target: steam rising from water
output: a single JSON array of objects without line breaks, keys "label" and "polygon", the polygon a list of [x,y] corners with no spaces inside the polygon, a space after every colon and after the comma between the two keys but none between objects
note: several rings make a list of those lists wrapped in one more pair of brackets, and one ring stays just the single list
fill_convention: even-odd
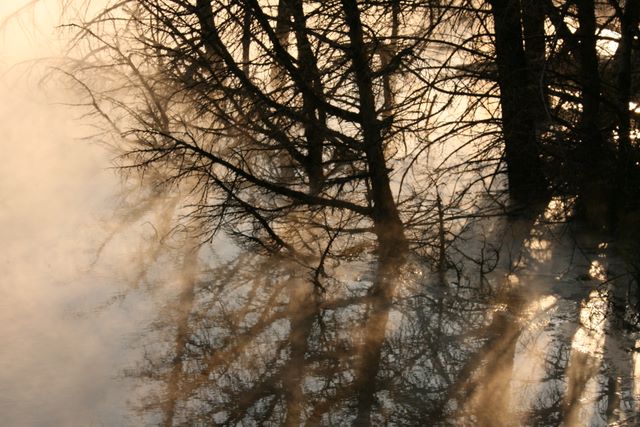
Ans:
[{"label": "steam rising from water", "polygon": [[[126,383],[117,381],[115,377],[132,354],[124,351],[145,314],[141,301],[134,297],[122,304],[98,311],[94,309],[121,287],[117,272],[127,270],[125,250],[130,243],[123,239],[113,244],[113,249],[92,267],[97,248],[107,235],[106,228],[120,184],[110,167],[110,155],[97,145],[77,140],[87,132],[74,118],[78,112],[55,102],[72,100],[69,93],[51,87],[46,90],[37,83],[50,71],[43,66],[19,62],[39,57],[55,55],[59,43],[52,37],[55,12],[46,4],[6,24],[0,37],[0,150],[2,157],[0,172],[0,262],[2,273],[0,284],[0,409],[3,425],[61,425],[122,424],[128,391]],[[0,4],[0,23],[9,11],[20,6],[19,1]],[[119,271],[109,271],[108,265],[118,266]]]}]

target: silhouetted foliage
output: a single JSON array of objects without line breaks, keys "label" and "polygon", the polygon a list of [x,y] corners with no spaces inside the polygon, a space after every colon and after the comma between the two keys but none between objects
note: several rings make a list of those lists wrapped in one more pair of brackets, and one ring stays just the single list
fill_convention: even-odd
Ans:
[{"label": "silhouetted foliage", "polygon": [[[525,411],[515,408],[509,390],[516,357],[526,339],[529,303],[537,297],[510,282],[523,267],[550,261],[539,230],[567,220],[569,209],[598,229],[640,231],[637,102],[638,2],[525,0],[354,1],[121,0],[77,25],[73,51],[80,54],[68,75],[86,90],[88,105],[117,133],[121,167],[151,181],[157,191],[181,191],[189,242],[184,258],[186,279],[175,310],[157,330],[170,335],[164,350],[152,355],[137,373],[157,382],[158,392],[142,409],[161,414],[164,424],[283,424],[426,425],[458,421],[507,426],[513,419],[578,422],[587,384],[604,367],[599,358],[562,347],[567,337],[552,336],[559,345],[544,356],[547,390]],[[229,234],[245,251],[206,274],[198,271],[197,246],[221,231]],[[613,421],[621,406],[614,370],[605,415]],[[602,298],[583,294],[584,304],[617,300],[619,291],[612,289]],[[622,317],[637,296],[634,290],[623,297]],[[575,333],[597,334],[572,324]],[[353,278],[348,270],[361,268],[361,277]],[[619,34],[613,46],[607,33]]]}]

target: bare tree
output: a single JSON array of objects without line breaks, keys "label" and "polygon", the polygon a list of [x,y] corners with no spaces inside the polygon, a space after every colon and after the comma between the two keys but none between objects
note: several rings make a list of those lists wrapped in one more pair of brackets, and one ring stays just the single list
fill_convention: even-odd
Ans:
[{"label": "bare tree", "polygon": [[[178,187],[187,193],[192,238],[203,241],[222,230],[241,244],[303,268],[304,278],[280,268],[257,269],[236,284],[217,279],[197,286],[206,292],[204,317],[192,318],[191,308],[180,311],[169,369],[164,369],[165,397],[149,405],[163,412],[166,426],[178,422],[188,403],[200,402],[201,419],[210,420],[224,412],[224,424],[240,423],[245,417],[289,425],[316,424],[348,409],[353,417],[335,417],[361,426],[392,418],[384,413],[378,393],[391,390],[406,398],[422,387],[439,396],[427,405],[406,404],[424,421],[464,415],[464,403],[473,396],[483,361],[490,372],[511,366],[522,328],[511,329],[510,318],[518,316],[524,303],[518,295],[505,297],[508,316],[495,316],[486,336],[475,332],[486,318],[470,300],[446,296],[448,288],[477,297],[478,288],[465,289],[460,267],[451,262],[452,242],[469,231],[474,220],[499,213],[485,208],[504,205],[495,188],[508,188],[511,199],[531,213],[526,222],[530,228],[539,212],[532,206],[552,195],[577,195],[588,206],[613,205],[608,189],[624,180],[630,199],[638,199],[631,186],[638,169],[628,160],[637,149],[634,118],[627,105],[634,99],[634,48],[638,12],[629,3],[613,5],[613,16],[625,30],[616,53],[616,79],[610,80],[598,49],[599,31],[611,22],[599,16],[603,3],[578,0],[563,4],[522,0],[452,1],[384,0],[375,2],[278,0],[120,0],[78,25],[75,52],[81,53],[69,75],[86,90],[89,105],[120,135],[123,169],[161,177],[158,187]],[[399,384],[390,376],[390,343],[406,343],[389,331],[389,319],[405,303],[411,322],[401,324],[413,344],[422,339],[430,344],[430,358],[415,350],[402,364],[433,373],[434,385],[408,376]],[[401,268],[414,253],[434,260],[441,295],[406,294]],[[372,262],[373,277],[350,296],[348,287],[332,281],[331,268],[353,258]],[[447,320],[460,336],[473,330],[479,344],[470,343],[461,355],[442,343]],[[488,262],[484,244],[479,259],[459,253],[479,266],[480,288],[499,261]],[[320,389],[312,393],[304,388],[307,368],[319,373]],[[192,285],[180,296],[187,307],[195,304],[199,290]],[[600,178],[623,159],[627,167],[618,179]],[[263,338],[271,344],[270,353],[259,353],[250,343]],[[237,353],[249,354],[253,370],[231,359]],[[208,333],[210,320],[225,329],[213,338]],[[467,310],[472,320],[455,318],[451,309]],[[238,260],[238,270],[257,260],[249,256]],[[442,366],[441,351],[447,352],[454,366]],[[435,321],[435,337],[419,329]],[[212,306],[236,297],[237,307]],[[613,107],[606,99],[612,81],[615,85]],[[286,339],[277,338],[283,322],[288,326]],[[433,160],[429,153],[433,148],[447,152]],[[341,339],[339,330],[350,327],[350,339]],[[503,350],[504,357],[492,357],[492,346]],[[486,393],[478,398],[481,406],[492,399]],[[418,298],[429,303],[411,305],[405,301]],[[339,309],[354,309],[355,320]],[[502,393],[499,401],[508,408],[508,396]],[[506,187],[497,177],[506,170]],[[492,386],[503,389],[506,376]],[[350,406],[336,409],[341,398]],[[602,224],[599,213],[587,215]],[[457,269],[457,282],[447,279]]]},{"label": "bare tree", "polygon": [[[165,185],[178,185],[190,193],[192,210],[189,216],[204,237],[223,229],[244,244],[289,257],[311,271],[310,279],[319,293],[324,291],[325,264],[348,253],[376,252],[375,277],[365,299],[366,315],[355,368],[356,424],[369,426],[373,410],[384,341],[399,274],[411,245],[404,222],[413,220],[429,204],[428,187],[403,195],[391,187],[411,176],[429,133],[428,121],[435,114],[430,85],[425,85],[437,61],[430,62],[430,35],[451,9],[416,1],[386,1],[362,4],[352,0],[310,3],[299,0],[261,1],[146,0],[117,2],[79,27],[76,49],[85,52],[71,75],[87,89],[91,104],[123,137],[123,167],[165,176]],[[313,307],[291,315],[291,360],[285,369],[287,412],[285,424],[300,424],[300,381]],[[177,386],[172,379],[165,418],[174,419]],[[309,299],[310,294],[302,288],[289,293],[292,306]],[[113,79],[113,86],[92,78],[96,70]],[[417,221],[412,233],[424,234],[431,224]],[[182,357],[184,341],[178,337],[176,357]]]}]

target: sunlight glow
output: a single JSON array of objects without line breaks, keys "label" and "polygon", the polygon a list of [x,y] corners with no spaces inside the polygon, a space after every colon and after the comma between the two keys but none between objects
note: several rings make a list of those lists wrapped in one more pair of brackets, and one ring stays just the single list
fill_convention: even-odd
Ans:
[{"label": "sunlight glow", "polygon": [[621,36],[620,34],[614,31],[607,29],[602,29],[599,33],[600,38],[598,40],[596,44],[596,48],[599,54],[605,56],[613,56],[617,50]]},{"label": "sunlight glow", "polygon": [[548,222],[563,221],[567,220],[572,207],[576,200],[576,197],[553,197],[549,202],[541,218],[537,221],[538,223],[543,219]]},{"label": "sunlight glow", "polygon": [[637,339],[635,343],[635,348],[633,349],[633,353],[632,357],[633,361],[633,395],[636,409],[640,411],[640,339]]},{"label": "sunlight glow", "polygon": [[609,290],[594,290],[590,292],[588,301],[582,304],[579,317],[580,321],[580,325],[574,337],[571,348],[582,353],[587,353],[595,357],[601,358],[605,339],[605,335],[607,323],[607,310],[609,302]]},{"label": "sunlight glow", "polygon": [[540,396],[546,386],[544,382],[546,361],[553,345],[553,335],[546,329],[554,313],[558,299],[555,295],[543,295],[530,303],[525,307],[519,320],[523,327],[523,331],[518,340],[514,363],[511,385],[511,394],[517,398],[512,399],[513,413],[525,414],[532,408],[536,396]]},{"label": "sunlight glow", "polygon": [[557,296],[553,295],[543,295],[542,297],[534,301],[527,306],[523,311],[524,317],[521,319],[528,324],[531,320],[535,320],[535,318],[542,314],[546,312],[554,306],[558,300]]},{"label": "sunlight glow", "polygon": [[582,425],[576,424],[592,419],[597,410],[593,403],[597,401],[599,392],[598,373],[604,360],[604,348],[606,332],[608,328],[607,311],[610,295],[609,289],[591,291],[587,301],[582,303],[579,318],[580,324],[572,340],[570,359],[565,373],[567,380],[567,390],[564,403],[569,405],[569,411],[567,417],[567,425]]},{"label": "sunlight glow", "polygon": [[535,261],[541,262],[550,261],[552,253],[551,248],[551,243],[550,241],[536,236],[532,236],[525,244],[525,246],[528,250],[529,254]]},{"label": "sunlight glow", "polygon": [[605,268],[600,261],[594,259],[591,263],[589,270],[589,276],[594,279],[601,281],[605,281],[606,279],[606,272]]}]

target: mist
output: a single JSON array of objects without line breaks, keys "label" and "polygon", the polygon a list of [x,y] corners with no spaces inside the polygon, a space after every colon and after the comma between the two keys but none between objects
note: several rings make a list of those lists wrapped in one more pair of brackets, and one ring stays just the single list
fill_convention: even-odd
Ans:
[{"label": "mist", "polygon": [[[74,102],[74,93],[63,85],[52,69],[63,55],[60,33],[54,27],[60,14],[52,2],[43,2],[4,23],[0,37],[0,148],[4,162],[0,172],[0,261],[3,273],[0,282],[0,332],[2,347],[0,353],[0,412],[3,425],[122,425],[127,411],[127,401],[131,396],[130,384],[122,379],[122,371],[133,358],[130,347],[146,314],[144,301],[132,297],[123,302],[104,305],[126,287],[126,273],[135,238],[115,240],[107,251],[98,251],[114,227],[114,215],[122,185],[110,162],[114,155],[102,146],[85,139],[92,131],[89,123],[79,120],[80,110],[64,105]],[[3,2],[0,8],[0,19],[18,8],[18,2]]]}]

